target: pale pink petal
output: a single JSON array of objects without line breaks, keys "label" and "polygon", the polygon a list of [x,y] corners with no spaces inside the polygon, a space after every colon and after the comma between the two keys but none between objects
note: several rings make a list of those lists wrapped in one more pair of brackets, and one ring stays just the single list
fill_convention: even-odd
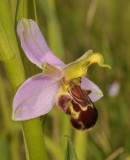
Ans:
[{"label": "pale pink petal", "polygon": [[41,33],[39,28],[35,21],[34,21],[30,19],[26,19],[24,18],[20,20],[17,27],[17,32],[20,39],[22,48],[28,58],[31,62],[35,64],[39,67],[42,68],[42,63],[46,62],[53,66],[64,66],[64,63],[54,55],[48,46],[42,34]]},{"label": "pale pink petal", "polygon": [[96,84],[95,84],[91,81],[85,77],[82,77],[81,88],[87,90],[91,90],[91,93],[89,95],[90,99],[94,102],[98,100],[102,97],[103,97],[103,93],[102,92]]},{"label": "pale pink petal", "polygon": [[45,114],[47,113],[54,107],[55,103],[55,98],[57,93],[58,93],[60,85],[58,81],[56,81],[49,77],[45,76],[42,74],[38,74],[34,76],[25,81],[21,87],[18,90],[14,98],[13,105],[13,119],[19,121],[31,119]]}]

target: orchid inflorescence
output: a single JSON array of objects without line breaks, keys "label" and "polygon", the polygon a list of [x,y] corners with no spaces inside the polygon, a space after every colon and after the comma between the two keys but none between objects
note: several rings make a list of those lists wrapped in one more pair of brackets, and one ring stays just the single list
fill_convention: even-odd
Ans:
[{"label": "orchid inflorescence", "polygon": [[33,76],[25,81],[22,85],[18,90],[14,98],[13,105],[13,120],[20,121],[27,120],[41,116],[47,114],[56,104],[62,112],[71,116],[70,121],[71,125],[76,129],[81,130],[87,130],[93,127],[97,121],[98,113],[96,108],[93,102],[99,100],[103,95],[102,91],[93,82],[86,78],[88,67],[92,64],[96,63],[102,67],[106,67],[110,68],[110,66],[104,64],[104,59],[100,53],[94,53],[91,49],[78,59],[70,64],[66,65],[52,53],[40,31],[38,26],[34,20],[22,18],[19,22],[17,28],[17,32],[20,39],[22,48],[29,60],[40,68],[42,69],[42,73]]}]

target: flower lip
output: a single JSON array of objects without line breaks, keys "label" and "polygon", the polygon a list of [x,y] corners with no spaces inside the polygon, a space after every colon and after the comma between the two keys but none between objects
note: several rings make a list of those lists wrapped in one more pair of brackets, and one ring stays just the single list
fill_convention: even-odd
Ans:
[{"label": "flower lip", "polygon": [[[98,117],[98,113],[96,108],[92,101],[91,100],[88,96],[88,95],[86,91],[81,89],[81,88],[76,86],[75,88],[75,92],[79,92],[80,89],[81,91],[81,95],[82,93],[83,98],[80,96],[82,99],[78,99],[74,97],[76,96],[73,97],[72,106],[73,109],[71,111],[72,116],[70,120],[71,125],[76,129],[81,130],[87,130],[93,127],[96,123]],[[75,115],[73,117],[73,111]]]},{"label": "flower lip", "polygon": [[70,122],[73,127],[74,128],[80,130],[87,130],[93,127],[96,123],[98,117],[98,113],[96,108],[95,106],[88,96],[89,91],[88,93],[86,90],[82,90],[80,86],[76,86],[72,88],[70,88],[66,94],[66,91],[63,95],[63,92],[61,92],[62,94],[57,97],[57,104],[63,113],[68,114],[71,116]]},{"label": "flower lip", "polygon": [[75,119],[71,117],[70,122],[73,128],[74,127],[75,129],[82,130],[88,130],[90,129],[96,124],[98,116],[98,113],[96,108],[92,108],[89,106],[88,105],[87,111],[84,111],[80,112],[80,114],[78,118],[79,119]]}]

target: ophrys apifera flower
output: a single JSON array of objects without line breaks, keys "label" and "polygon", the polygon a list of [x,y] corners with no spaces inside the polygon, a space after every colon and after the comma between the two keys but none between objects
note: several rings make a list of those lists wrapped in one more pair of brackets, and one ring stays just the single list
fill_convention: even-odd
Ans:
[{"label": "ophrys apifera flower", "polygon": [[97,53],[94,53],[90,50],[78,59],[70,64],[66,65],[52,53],[40,31],[37,24],[33,20],[29,19],[22,19],[18,24],[17,28],[17,32],[20,39],[22,48],[29,60],[40,68],[42,69],[42,73],[36,75],[26,80],[18,90],[14,98],[13,105],[13,119],[19,121],[27,120],[46,114],[56,105],[66,114],[70,115],[71,119],[69,120],[73,127],[79,130],[85,130],[89,129],[94,126],[97,120],[98,114],[97,110],[93,102],[99,100],[103,95],[102,91],[91,81],[85,77],[87,74],[88,67],[92,64],[95,63],[102,67],[110,67],[104,64],[104,60],[101,54]]}]

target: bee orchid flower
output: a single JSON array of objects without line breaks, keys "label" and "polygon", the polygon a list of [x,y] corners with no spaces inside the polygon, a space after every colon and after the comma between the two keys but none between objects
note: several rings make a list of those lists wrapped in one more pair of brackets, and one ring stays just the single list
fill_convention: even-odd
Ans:
[{"label": "bee orchid flower", "polygon": [[103,95],[102,91],[93,82],[86,78],[88,68],[91,64],[96,63],[102,67],[110,67],[104,64],[104,61],[102,55],[98,53],[94,53],[90,50],[78,59],[70,64],[66,65],[52,53],[40,31],[40,30],[36,22],[30,19],[21,19],[18,24],[17,28],[17,32],[21,42],[21,46],[26,55],[31,62],[35,64],[42,69],[42,73],[33,76],[25,81],[18,90],[14,97],[13,104],[13,120],[20,121],[27,120],[41,116],[47,114],[56,104],[60,110],[66,114],[70,115],[70,122],[72,126],[76,129],[81,130],[87,130],[93,127],[97,121],[98,113],[96,108],[93,102],[99,100]]}]

